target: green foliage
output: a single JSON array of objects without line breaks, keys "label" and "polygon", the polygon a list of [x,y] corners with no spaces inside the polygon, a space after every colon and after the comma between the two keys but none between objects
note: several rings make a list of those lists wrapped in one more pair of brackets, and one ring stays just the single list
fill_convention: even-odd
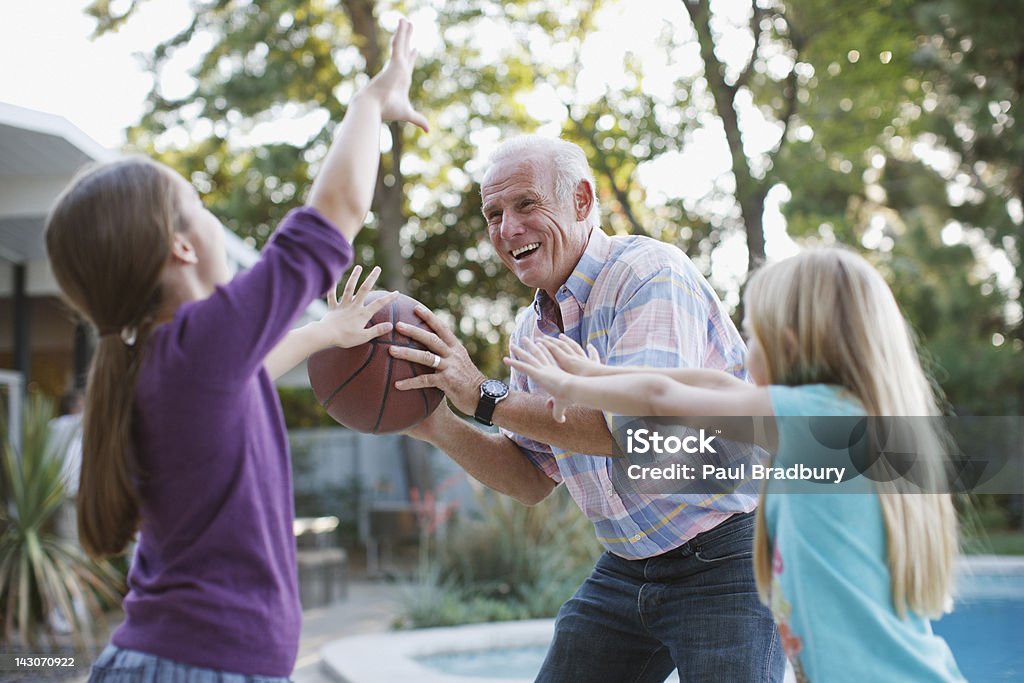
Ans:
[{"label": "green foliage", "polygon": [[961,546],[964,553],[971,554],[1024,555],[1024,532],[1019,529],[1019,521],[1011,519],[1012,514],[1020,515],[1020,509],[1008,513],[1008,508],[1012,506],[1012,496],[1004,496],[985,495],[981,496],[962,497],[958,502],[961,533]]},{"label": "green foliage", "polygon": [[[598,194],[614,232],[651,235],[676,244],[704,263],[725,237],[744,229],[755,252],[767,190],[783,184],[792,195],[783,210],[791,236],[852,244],[882,267],[935,366],[948,399],[960,412],[1017,414],[1024,403],[1024,319],[1020,300],[1024,135],[1017,121],[1024,78],[1024,15],[1007,0],[887,0],[878,3],[826,0],[739,3],[737,13],[708,0],[678,2],[679,25],[668,25],[648,37],[666,55],[670,87],[648,88],[651,69],[626,53],[612,86],[587,101],[578,93],[586,42],[604,17],[635,10],[632,4],[611,2],[392,2],[387,0],[291,1],[210,0],[197,4],[194,23],[153,51],[150,68],[158,74],[177,50],[200,36],[209,45],[194,72],[196,89],[179,100],[165,97],[156,78],[143,119],[128,133],[131,145],[163,159],[189,177],[228,226],[260,247],[286,210],[301,201],[350,96],[386,58],[386,36],[378,21],[388,11],[425,12],[435,21],[442,49],[423,57],[414,75],[414,99],[433,124],[429,137],[390,125],[391,149],[384,155],[372,217],[356,244],[357,262],[382,264],[386,286],[403,289],[448,319],[485,375],[498,376],[514,312],[526,304],[531,294],[495,258],[479,211],[477,147],[492,138],[535,129],[523,96],[544,88],[563,106],[562,135],[582,145],[597,176]],[[641,165],[687,150],[707,131],[727,139],[732,173],[715,180],[706,196],[654,203],[637,177]],[[325,121],[305,142],[251,145],[239,139],[261,123],[308,113]],[[97,32],[116,30],[146,0],[133,0],[117,15],[108,0],[94,0],[88,11],[99,20]],[[295,425],[317,423],[302,396],[281,397]],[[756,146],[750,132],[758,121],[780,131],[778,143]],[[988,262],[994,254],[1006,260],[1011,277],[996,278]],[[498,25],[507,41],[483,46],[477,37]],[[943,231],[955,221],[966,237],[943,241]],[[749,54],[726,60],[727,46],[749,45]]]},{"label": "green foliage", "polygon": [[[792,0],[786,5],[803,16],[818,16],[828,39],[815,41],[801,54],[813,71],[813,97],[800,110],[800,120],[814,132],[811,140],[787,147],[780,159],[780,172],[793,196],[784,209],[791,235],[839,240],[866,250],[885,274],[916,332],[953,409],[971,414],[1018,414],[1024,401],[1024,346],[1020,294],[1022,221],[1012,218],[1010,207],[1024,198],[1020,161],[1024,135],[1008,113],[1019,106],[1024,68],[1015,57],[1024,52],[1019,13],[1007,3],[945,0],[917,3],[893,1],[879,5]],[[1011,276],[997,277],[992,258],[1004,260]]]},{"label": "green foliage", "polygon": [[[260,248],[284,214],[301,201],[325,153],[350,95],[383,65],[387,38],[376,19],[389,10],[411,11],[416,8],[389,2],[282,0],[261,3],[222,0],[200,4],[191,25],[154,49],[148,68],[157,75],[179,49],[201,36],[213,41],[193,71],[196,89],[178,100],[165,97],[156,77],[141,121],[127,132],[130,146],[158,158],[179,171],[200,190],[208,207],[231,229]],[[447,316],[484,372],[498,377],[506,372],[500,361],[513,315],[531,296],[493,256],[479,211],[479,193],[466,172],[475,151],[471,140],[485,127],[524,131],[532,126],[516,96],[534,86],[535,70],[526,39],[496,59],[484,58],[474,28],[490,20],[499,9],[525,30],[556,29],[565,18],[535,3],[522,1],[484,6],[474,2],[420,3],[433,8],[444,44],[442,52],[422,59],[414,75],[413,100],[434,124],[429,144],[405,126],[390,125],[391,150],[383,156],[371,217],[355,245],[357,262],[381,264],[383,286],[400,289]],[[260,124],[301,115],[321,116],[326,123],[304,143],[247,144],[238,141]],[[123,14],[114,15],[107,0],[94,0],[87,11],[99,20],[98,33],[117,29],[146,0],[135,0]]]},{"label": "green foliage", "polygon": [[292,387],[286,387],[278,386],[277,390],[281,403],[287,429],[300,429],[320,427],[334,427],[338,425],[323,409],[310,388]]},{"label": "green foliage", "polygon": [[[17,643],[31,649],[41,644],[40,635],[52,646],[56,645],[56,634],[48,617],[57,612],[72,626],[72,637],[76,647],[83,648],[92,636],[94,620],[102,619],[104,606],[119,604],[123,588],[120,577],[108,563],[95,563],[88,559],[77,545],[56,535],[54,529],[55,517],[66,496],[62,478],[62,444],[51,443],[48,425],[53,407],[38,395],[33,397],[26,409],[20,451],[9,442],[4,444],[2,463],[5,490],[0,492],[5,503],[0,512],[3,524],[0,536],[0,642]],[[76,602],[86,610],[75,609]]]},{"label": "green foliage", "polygon": [[479,496],[479,511],[471,518],[456,518],[441,538],[437,539],[420,567],[418,581],[409,588],[399,626],[412,628],[515,619],[552,617],[589,573],[600,551],[591,525],[560,487],[549,499],[534,507],[525,507],[509,498],[487,491]]}]

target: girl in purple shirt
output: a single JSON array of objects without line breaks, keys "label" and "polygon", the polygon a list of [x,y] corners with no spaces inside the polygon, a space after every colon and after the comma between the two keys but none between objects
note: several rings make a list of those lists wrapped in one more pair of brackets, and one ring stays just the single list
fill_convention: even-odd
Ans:
[{"label": "girl in purple shirt", "polygon": [[[379,272],[376,268],[356,291],[359,268],[354,269],[340,300],[334,298],[334,283],[352,261],[352,243],[370,206],[379,157],[378,128],[383,119],[409,121],[426,130],[426,122],[407,99],[415,53],[410,46],[411,26],[402,19],[393,40],[391,61],[351,102],[305,207],[287,215],[255,266],[232,279],[227,263],[221,223],[205,209],[191,185],[166,167],[146,159],[130,158],[86,171],[61,195],[47,222],[46,243],[53,270],[67,301],[98,329],[99,339],[87,390],[78,516],[82,545],[95,558],[121,553],[138,530],[139,538],[124,605],[125,619],[94,666],[89,681],[216,680],[220,672],[242,674],[244,680],[286,680],[295,664],[301,616],[297,590],[290,458],[281,410],[272,381],[320,347],[358,345],[389,331],[390,323],[363,328],[390,297],[363,304]],[[288,332],[305,307],[327,289],[330,308],[322,321]]]}]

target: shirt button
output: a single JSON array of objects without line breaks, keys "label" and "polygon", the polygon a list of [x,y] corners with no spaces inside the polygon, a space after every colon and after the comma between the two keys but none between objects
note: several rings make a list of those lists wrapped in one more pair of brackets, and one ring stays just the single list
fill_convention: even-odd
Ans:
[{"label": "shirt button", "polygon": [[638,542],[642,540],[643,536],[642,534],[638,533],[633,536],[632,539],[633,542]]}]

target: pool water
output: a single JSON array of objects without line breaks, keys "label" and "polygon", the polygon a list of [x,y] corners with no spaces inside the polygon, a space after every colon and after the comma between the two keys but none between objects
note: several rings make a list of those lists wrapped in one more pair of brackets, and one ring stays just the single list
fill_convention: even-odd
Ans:
[{"label": "pool water", "polygon": [[450,675],[473,676],[482,676],[495,679],[515,679],[534,678],[541,668],[547,649],[547,644],[511,648],[498,648],[468,652],[435,654],[416,658],[421,664]]},{"label": "pool water", "polygon": [[[1002,681],[1024,681],[1024,575],[965,577],[961,579],[955,611],[933,624],[934,631],[948,642],[963,674],[968,680],[983,683]],[[546,644],[522,647],[498,648],[468,652],[435,654],[416,658],[420,663],[437,671],[456,676],[477,676],[495,679],[533,679],[540,668],[546,652]]]},{"label": "pool water", "polygon": [[1024,681],[1024,583],[1024,576],[1018,575],[966,577],[960,581],[961,595],[956,602],[955,611],[933,624],[933,630],[947,641],[963,674],[968,680],[986,683],[992,681]]}]

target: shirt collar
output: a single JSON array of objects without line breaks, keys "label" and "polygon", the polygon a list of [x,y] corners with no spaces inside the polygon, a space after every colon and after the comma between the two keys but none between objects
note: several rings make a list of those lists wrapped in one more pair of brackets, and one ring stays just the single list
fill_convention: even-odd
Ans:
[{"label": "shirt collar", "polygon": [[[556,299],[560,302],[567,296],[571,294],[579,303],[582,308],[586,304],[595,282],[607,262],[612,246],[612,242],[609,236],[604,233],[600,227],[592,227],[585,251],[568,279],[556,294]],[[549,299],[547,295],[543,290],[538,289],[535,294],[534,303],[534,308],[539,314],[543,302]]]}]

